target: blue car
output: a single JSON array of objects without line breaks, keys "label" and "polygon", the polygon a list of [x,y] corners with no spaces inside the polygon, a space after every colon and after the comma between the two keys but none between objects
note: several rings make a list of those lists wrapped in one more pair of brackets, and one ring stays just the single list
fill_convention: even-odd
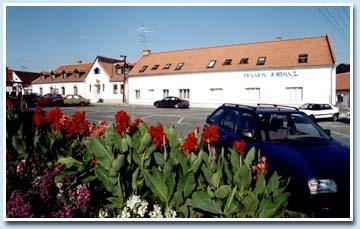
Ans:
[{"label": "blue car", "polygon": [[293,107],[268,104],[258,104],[258,106],[250,106],[235,104],[223,104],[207,118],[206,125],[214,124],[219,127],[219,136],[218,147],[230,148],[235,140],[245,140],[247,149],[253,146],[260,150],[261,156],[265,156],[270,170],[277,171],[280,175],[291,178],[288,188],[290,195],[289,207],[308,212],[323,217],[349,217],[350,213],[350,150],[348,146],[332,139],[330,135],[330,130],[324,130],[304,113]]}]

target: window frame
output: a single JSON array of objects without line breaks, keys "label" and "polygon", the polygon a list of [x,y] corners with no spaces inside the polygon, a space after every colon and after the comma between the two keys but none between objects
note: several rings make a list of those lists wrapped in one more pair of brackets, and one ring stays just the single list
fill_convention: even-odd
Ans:
[{"label": "window frame", "polygon": [[308,63],[308,54],[306,53],[302,54],[299,54],[298,59],[298,63]]},{"label": "window frame", "polygon": [[[259,58],[258,56],[257,65],[265,65],[266,61],[266,56],[260,56]],[[260,60],[263,59],[263,61]]]},{"label": "window frame", "polygon": [[231,65],[232,63],[232,59],[225,59],[223,63],[223,65]]},{"label": "window frame", "polygon": [[76,85],[73,87],[74,95],[78,95],[78,87]]},{"label": "window frame", "polygon": [[177,64],[175,70],[181,70],[184,65],[184,62],[181,62]]},{"label": "window frame", "polygon": [[207,68],[214,68],[215,64],[216,64],[217,60],[210,60],[207,66]]},{"label": "window frame", "polygon": [[158,64],[154,65],[153,66],[151,69],[152,70],[159,70],[157,69],[161,66]]},{"label": "window frame", "polygon": [[245,58],[241,58],[239,64],[248,64],[248,62],[249,58],[247,57],[243,57]]},{"label": "window frame", "polygon": [[100,74],[100,68],[96,67],[94,70],[94,74]]},{"label": "window frame", "polygon": [[170,68],[172,64],[170,63],[166,64],[165,64],[163,68],[164,69],[170,69]]},{"label": "window frame", "polygon": [[118,94],[118,85],[117,84],[113,84],[113,94]]}]

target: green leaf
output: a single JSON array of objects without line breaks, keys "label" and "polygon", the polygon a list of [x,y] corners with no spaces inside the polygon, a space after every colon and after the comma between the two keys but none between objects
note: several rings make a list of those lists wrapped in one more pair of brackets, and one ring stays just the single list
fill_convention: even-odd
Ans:
[{"label": "green leaf", "polygon": [[172,195],[174,192],[175,187],[176,183],[175,178],[173,174],[172,174],[169,176],[168,177],[166,181],[166,184],[168,188],[169,192],[169,196],[173,196]]},{"label": "green leaf", "polygon": [[259,204],[259,200],[257,198],[256,194],[255,194],[252,192],[248,192],[246,196],[241,200],[241,204],[242,204],[244,208],[243,209],[244,215],[241,217],[255,217],[256,209],[257,209]]},{"label": "green leaf", "polygon": [[[87,146],[83,149],[82,153],[83,151],[83,161],[86,163],[90,161],[91,159],[90,150],[91,149]],[[85,143],[85,145],[88,145],[88,144]]]},{"label": "green leaf", "polygon": [[211,184],[212,177],[213,175],[211,171],[207,168],[205,164],[204,163],[201,167],[202,175],[203,173],[204,177],[208,184]]},{"label": "green leaf", "polygon": [[150,189],[154,195],[158,197],[162,202],[167,203],[169,200],[169,193],[166,185],[164,181],[165,180],[160,179],[156,176],[152,176],[149,172],[150,171],[145,170],[144,172],[144,176],[146,184]]},{"label": "green leaf", "polygon": [[251,170],[246,166],[242,166],[235,174],[233,178],[233,184],[235,185],[242,191],[249,189],[251,184],[252,179],[251,174]]},{"label": "green leaf", "polygon": [[196,186],[195,178],[194,174],[195,173],[191,171],[187,173],[182,177],[181,176],[178,186],[178,190],[180,190],[183,192],[184,196],[184,198],[187,198],[192,193]]},{"label": "green leaf", "polygon": [[277,217],[275,218],[283,217],[286,206],[288,202],[289,193],[282,193],[274,199],[275,205],[275,209],[272,214],[271,217]]},{"label": "green leaf", "polygon": [[276,171],[272,174],[272,175],[269,180],[266,188],[268,193],[272,193],[277,194],[279,190],[279,177]]},{"label": "green leaf", "polygon": [[252,164],[255,158],[256,151],[255,147],[252,147],[247,154],[245,159],[244,161],[246,165],[250,168],[252,167]]},{"label": "green leaf", "polygon": [[125,155],[121,154],[119,154],[116,159],[112,162],[112,164],[111,168],[109,172],[109,176],[113,177],[117,177],[118,173],[124,164],[125,160]]},{"label": "green leaf", "polygon": [[125,137],[127,145],[131,148],[133,147],[132,140],[131,138],[127,133]]},{"label": "green leaf", "polygon": [[218,171],[214,174],[213,175],[211,179],[211,185],[217,188],[218,186],[219,188],[220,180],[222,175],[222,171],[220,170]]},{"label": "green leaf", "polygon": [[113,159],[110,153],[109,153],[101,142],[98,136],[92,136],[90,140],[90,144],[92,153],[95,155],[96,159],[105,169],[109,170],[111,167]]},{"label": "green leaf", "polygon": [[117,178],[109,178],[108,174],[106,169],[99,165],[97,165],[96,167],[95,165],[94,171],[96,176],[104,185],[108,192],[113,192],[115,185],[117,182]]},{"label": "green leaf", "polygon": [[152,139],[149,133],[145,133],[147,134],[143,135],[140,141],[140,145],[137,151],[139,153],[143,153],[146,147],[152,143]]},{"label": "green leaf", "polygon": [[194,162],[191,166],[190,169],[191,170],[195,173],[197,173],[197,172],[199,169],[203,161],[203,157],[204,153],[202,149],[197,156],[197,160],[196,158]]},{"label": "green leaf", "polygon": [[128,151],[128,147],[127,142],[125,138],[122,138],[121,141],[121,152],[124,153],[127,151]]},{"label": "green leaf", "polygon": [[168,176],[170,176],[173,169],[173,166],[170,160],[166,161],[166,162],[164,166],[163,171],[164,180],[166,180]]},{"label": "green leaf", "polygon": [[88,176],[83,179],[82,178],[82,183],[85,184],[87,184],[91,182],[96,179],[96,176],[89,175],[91,176]]},{"label": "green leaf", "polygon": [[165,163],[163,154],[159,152],[155,152],[154,155],[155,161],[157,165],[163,166],[164,164]]},{"label": "green leaf", "polygon": [[115,129],[114,131],[114,124],[112,123],[110,123],[107,128],[104,135],[104,140],[106,149],[110,152],[114,151],[113,150],[114,142]]},{"label": "green leaf", "polygon": [[183,200],[182,190],[177,190],[174,194],[173,198],[172,199],[172,200],[175,204],[176,209],[179,209],[181,205],[182,206],[184,203],[184,198]]},{"label": "green leaf", "polygon": [[138,128],[138,129],[140,132],[141,136],[144,136],[148,132],[146,127],[143,123],[139,123]]},{"label": "green leaf", "polygon": [[229,185],[221,185],[220,187],[215,190],[215,196],[220,199],[224,199],[225,198],[230,194],[231,190],[231,186]]},{"label": "green leaf", "polygon": [[263,173],[261,172],[259,176],[254,189],[254,193],[257,195],[262,194],[265,192],[266,184],[265,178]]},{"label": "green leaf", "polygon": [[121,206],[122,204],[119,197],[110,197],[106,199],[108,200],[108,201],[112,203],[113,210],[114,209],[119,209],[123,206]]},{"label": "green leaf", "polygon": [[12,135],[12,144],[14,148],[19,154],[20,159],[21,159],[25,158],[26,146],[25,142],[20,138],[18,136],[14,135],[13,137]]},{"label": "green leaf", "polygon": [[185,174],[189,169],[189,162],[184,154],[179,151],[176,151],[176,157],[177,159],[180,163],[181,169],[182,167],[183,174]]},{"label": "green leaf", "polygon": [[235,196],[237,188],[236,186],[235,186],[232,191],[230,195],[229,195],[227,200],[226,203],[225,207],[224,212],[228,217],[231,217],[238,209],[238,204],[235,203]]},{"label": "green leaf", "polygon": [[228,150],[231,152],[231,157],[230,159],[233,173],[235,174],[238,170],[239,172],[240,166],[240,158],[239,153],[238,153],[235,151],[231,149]]},{"label": "green leaf", "polygon": [[71,168],[73,166],[77,167],[78,169],[81,165],[82,167],[82,162],[79,161],[71,157],[66,157],[64,158],[60,158],[58,161],[58,163],[60,163],[64,165],[65,165],[66,168]]},{"label": "green leaf", "polygon": [[211,200],[209,196],[206,193],[202,192],[194,192],[192,196],[192,200],[191,205],[194,210],[198,210],[197,209],[208,213],[217,215],[221,215],[222,213],[221,209],[219,208],[215,202],[216,201]]},{"label": "green leaf", "polygon": [[133,172],[132,177],[132,185],[131,183],[133,191],[136,193],[138,189],[137,186],[138,188],[137,181],[138,176],[140,169],[140,167],[137,167],[135,171]]}]

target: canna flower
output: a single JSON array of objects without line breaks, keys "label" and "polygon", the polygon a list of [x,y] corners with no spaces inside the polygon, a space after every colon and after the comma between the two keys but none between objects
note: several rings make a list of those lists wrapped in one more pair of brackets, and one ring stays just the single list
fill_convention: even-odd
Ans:
[{"label": "canna flower", "polygon": [[196,152],[198,150],[197,139],[195,133],[196,132],[192,132],[186,137],[182,145],[181,146],[181,151],[185,154],[189,154],[191,152]]},{"label": "canna flower", "polygon": [[233,149],[237,152],[242,156],[244,156],[246,143],[245,141],[241,140],[239,141],[237,140],[233,142],[232,149]]},{"label": "canna flower", "polygon": [[254,179],[257,180],[259,176],[260,173],[264,173],[264,175],[266,175],[268,170],[267,158],[263,156],[256,165],[252,167],[252,169],[254,173]]},{"label": "canna flower", "polygon": [[213,145],[217,142],[219,137],[218,134],[218,127],[215,125],[209,125],[204,128],[202,136],[202,140],[207,144],[209,145]]},{"label": "canna flower", "polygon": [[38,105],[34,110],[34,114],[33,121],[35,125],[35,126],[39,127],[44,121],[44,116],[42,114],[42,110]]},{"label": "canna flower", "polygon": [[138,118],[136,118],[133,124],[130,126],[129,133],[131,133],[135,132],[138,127],[138,126],[140,123],[144,123],[144,121],[142,119]]},{"label": "canna flower", "polygon": [[51,129],[55,130],[59,130],[61,129],[61,125],[60,120],[62,118],[63,114],[59,108],[57,107],[53,109],[46,112],[45,115],[45,119],[46,123],[50,124]]},{"label": "canna flower", "polygon": [[115,116],[116,125],[115,130],[119,133],[123,133],[127,131],[130,125],[130,118],[126,112],[121,110],[122,111],[118,111]]},{"label": "canna flower", "polygon": [[150,126],[148,130],[148,131],[152,138],[152,143],[156,146],[158,147],[162,145],[162,146],[166,145],[166,139],[163,127],[161,124],[156,125],[158,126]]}]

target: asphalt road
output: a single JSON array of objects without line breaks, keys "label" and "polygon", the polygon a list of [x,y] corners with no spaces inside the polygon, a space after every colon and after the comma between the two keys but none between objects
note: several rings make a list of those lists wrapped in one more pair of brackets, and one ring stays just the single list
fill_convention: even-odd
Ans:
[{"label": "asphalt road", "polygon": [[[132,120],[136,118],[140,118],[150,125],[155,124],[159,122],[165,125],[171,125],[175,127],[180,138],[186,135],[194,129],[197,124],[202,128],[207,117],[214,109],[202,108],[179,109],[165,108],[156,108],[152,106],[140,106],[124,105],[96,104],[85,107],[61,107],[62,111],[66,114],[72,114],[77,111],[86,111],[86,118],[91,122],[97,123],[99,120],[115,121],[115,113],[120,110],[124,110],[128,113]],[[350,145],[350,124],[343,119],[341,113],[340,115],[339,121],[335,122],[329,121],[318,121],[318,124],[325,129],[329,129],[333,138],[339,141]]]}]

